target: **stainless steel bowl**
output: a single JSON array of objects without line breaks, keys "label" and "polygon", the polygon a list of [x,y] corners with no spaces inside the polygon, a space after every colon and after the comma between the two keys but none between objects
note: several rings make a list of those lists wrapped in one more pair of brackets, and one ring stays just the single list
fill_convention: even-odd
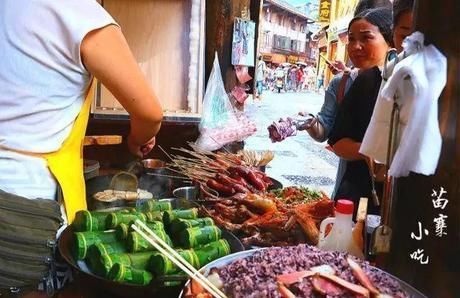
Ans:
[{"label": "stainless steel bowl", "polygon": [[145,159],[141,161],[141,162],[145,170],[149,170],[162,169],[166,167],[166,162],[163,161],[158,159]]},{"label": "stainless steel bowl", "polygon": [[197,199],[199,194],[199,190],[194,186],[188,186],[184,187],[176,188],[173,192],[173,196],[177,198],[188,200],[195,200]]}]

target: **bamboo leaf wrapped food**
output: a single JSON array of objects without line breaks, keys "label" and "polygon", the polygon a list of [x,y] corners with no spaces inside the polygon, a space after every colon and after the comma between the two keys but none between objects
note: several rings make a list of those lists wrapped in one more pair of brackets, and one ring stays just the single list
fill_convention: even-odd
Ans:
[{"label": "bamboo leaf wrapped food", "polygon": [[198,209],[196,208],[192,208],[190,209],[185,209],[181,210],[177,209],[178,210],[165,211],[163,214],[163,222],[165,226],[169,226],[173,220],[177,218],[188,219],[196,219],[198,216]]},{"label": "bamboo leaf wrapped food", "polygon": [[89,247],[97,243],[112,243],[117,241],[116,236],[114,231],[106,231],[102,232],[75,232],[73,242],[72,248],[74,255],[77,260],[81,260],[85,258]]},{"label": "bamboo leaf wrapped food", "polygon": [[216,226],[207,226],[200,228],[201,227],[190,228],[183,230],[180,234],[178,238],[178,243],[180,247],[187,248],[192,248],[207,244],[216,241],[220,239],[222,233],[220,229]]},{"label": "bamboo leaf wrapped food", "polygon": [[[180,268],[175,265],[169,258],[164,255],[159,253],[151,256],[148,266],[148,270],[158,276],[168,275],[177,273],[181,272]],[[199,268],[199,261],[198,257],[193,250],[178,250],[177,253],[181,256],[195,268]]]},{"label": "bamboo leaf wrapped food", "polygon": [[114,242],[112,243],[97,243],[89,247],[86,258],[87,263],[91,270],[95,273],[104,276],[108,273],[104,270],[101,259],[105,255],[109,255],[121,253],[126,253],[127,250],[124,244],[119,242]]},{"label": "bamboo leaf wrapped food", "polygon": [[125,223],[123,224],[128,224],[132,221],[134,221],[138,219],[145,223],[147,220],[147,218],[145,214],[138,212],[134,212],[136,213],[110,213],[107,218],[106,221],[106,228],[109,229],[114,229],[120,224]]},{"label": "bamboo leaf wrapped food", "polygon": [[[83,210],[79,210],[76,214],[75,218],[72,224],[74,231],[78,232],[89,231],[102,231],[106,230],[106,220],[110,213],[108,212],[99,212]],[[120,213],[129,213],[129,210],[125,209],[118,211]]]},{"label": "bamboo leaf wrapped food", "polygon": [[129,232],[129,228],[128,224],[120,223],[115,229],[116,237],[118,240],[119,241],[125,241],[127,237]]},{"label": "bamboo leaf wrapped food", "polygon": [[170,201],[162,201],[152,200],[148,200],[142,205],[140,209],[142,212],[161,211],[168,211],[172,210],[172,206]]},{"label": "bamboo leaf wrapped food", "polygon": [[[133,253],[137,252],[154,251],[157,250],[147,241],[139,234],[136,232],[130,232],[128,235],[126,242],[127,246],[129,252]],[[154,233],[169,245],[172,246],[172,242],[170,238],[163,229],[160,229],[156,230],[152,230]]]},{"label": "bamboo leaf wrapped food", "polygon": [[215,260],[230,254],[231,252],[229,243],[225,239],[221,239],[221,240],[213,242],[203,246],[198,249],[194,249],[195,253],[197,255],[199,262],[199,266],[196,268],[198,269]]},{"label": "bamboo leaf wrapped food", "polygon": [[210,218],[208,217],[204,217],[206,218],[188,219],[177,218],[172,221],[170,225],[170,230],[171,234],[177,234],[184,230],[188,228],[197,227],[212,226],[214,225],[214,221]]},{"label": "bamboo leaf wrapped food", "polygon": [[145,270],[141,270],[137,269],[121,264],[117,263],[118,264],[114,264],[109,272],[108,277],[110,280],[127,283],[141,285],[148,285],[151,281],[153,277],[151,273]]},{"label": "bamboo leaf wrapped food", "polygon": [[149,262],[151,256],[159,253],[157,252],[142,252],[140,253],[136,253],[132,254],[126,253],[118,253],[106,255],[101,256],[99,263],[101,275],[106,277],[114,264],[121,264],[132,267],[132,268],[140,270],[146,270],[148,266]]},{"label": "bamboo leaf wrapped food", "polygon": [[147,222],[158,221],[162,221],[163,219],[163,211],[147,211],[149,212],[144,212],[147,218]]},{"label": "bamboo leaf wrapped food", "polygon": [[[135,221],[133,221],[128,224],[121,224],[115,229],[117,238],[120,241],[126,241],[127,238],[129,233],[130,232],[134,231],[131,226],[134,222]],[[164,232],[164,226],[162,222],[158,221],[152,221],[154,222],[149,222],[145,224],[151,229],[154,230],[163,230]]]}]

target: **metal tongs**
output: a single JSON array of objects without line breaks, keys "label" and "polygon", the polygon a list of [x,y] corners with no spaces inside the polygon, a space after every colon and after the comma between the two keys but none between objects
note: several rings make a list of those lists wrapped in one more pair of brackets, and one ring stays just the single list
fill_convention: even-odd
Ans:
[{"label": "metal tongs", "polygon": [[[384,189],[381,207],[381,214],[382,218],[381,225],[376,228],[371,238],[370,254],[374,254],[388,253],[390,250],[392,233],[391,224],[391,213],[393,208],[394,186],[394,178],[389,175],[389,169],[397,148],[399,125],[399,120],[400,108],[397,102],[398,94],[396,94],[394,98],[394,102],[391,114],[390,125],[390,130],[388,144],[387,155],[385,167],[385,173]],[[391,49],[387,54],[382,74],[383,81],[387,81],[391,75],[393,68],[389,69],[388,62],[394,59],[395,60],[392,66],[396,65],[400,60],[395,49]],[[374,188],[374,178],[372,173],[373,186]]]}]

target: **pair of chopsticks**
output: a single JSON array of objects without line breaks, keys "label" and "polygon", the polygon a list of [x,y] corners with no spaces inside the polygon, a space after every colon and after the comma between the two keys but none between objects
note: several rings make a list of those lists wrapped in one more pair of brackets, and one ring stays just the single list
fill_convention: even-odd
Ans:
[{"label": "pair of chopsticks", "polygon": [[[149,228],[140,220],[136,220],[136,222],[130,226],[161,253],[171,260],[172,262],[187,274],[191,278],[197,282],[212,295],[217,298],[226,298],[226,295],[223,293],[204,276],[189,263],[172,248],[159,237]],[[145,234],[142,229],[146,231],[149,235]]]}]

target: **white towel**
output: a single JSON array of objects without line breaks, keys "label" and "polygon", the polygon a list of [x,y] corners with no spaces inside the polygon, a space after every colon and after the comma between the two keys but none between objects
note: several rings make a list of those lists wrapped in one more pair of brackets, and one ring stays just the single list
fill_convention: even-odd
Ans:
[{"label": "white towel", "polygon": [[389,170],[389,174],[394,177],[408,176],[410,171],[426,175],[434,174],[440,156],[442,141],[438,121],[438,99],[446,83],[447,73],[447,61],[444,55],[437,50],[433,45],[425,46],[420,46],[418,51],[414,51],[414,44],[423,45],[423,34],[417,32],[406,39],[404,47],[409,50],[410,55],[396,65],[391,76],[387,82],[383,82],[370,123],[360,148],[360,152],[380,162],[386,162],[391,112],[394,101],[400,106],[400,120],[396,152]]}]

